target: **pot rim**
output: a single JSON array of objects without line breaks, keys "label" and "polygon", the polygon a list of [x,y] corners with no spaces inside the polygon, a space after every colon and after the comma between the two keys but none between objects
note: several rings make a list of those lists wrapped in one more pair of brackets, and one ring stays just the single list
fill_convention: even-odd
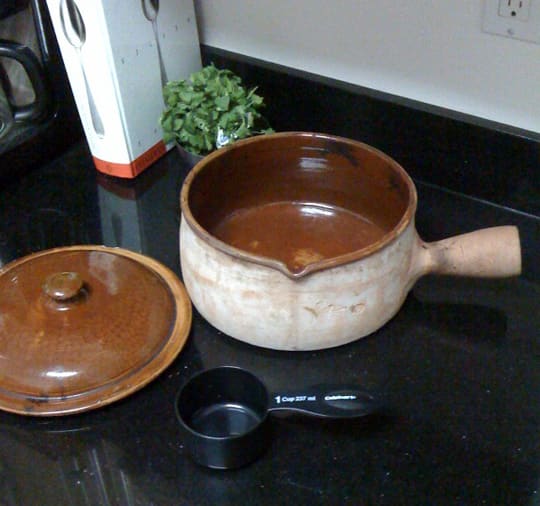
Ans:
[{"label": "pot rim", "polygon": [[[211,246],[228,255],[242,260],[275,269],[293,280],[301,278],[309,274],[357,261],[376,253],[383,249],[403,233],[413,219],[417,206],[417,192],[414,183],[409,175],[399,163],[387,154],[368,144],[347,138],[330,134],[299,131],[289,131],[262,135],[239,140],[232,144],[222,147],[206,156],[194,166],[186,177],[181,190],[180,205],[182,214],[186,222],[196,235]],[[397,225],[385,234],[378,240],[365,247],[349,253],[307,264],[301,271],[295,272],[290,271],[284,263],[275,259],[250,253],[227,244],[211,234],[199,224],[193,215],[189,206],[189,191],[194,180],[214,159],[231,150],[238,150],[249,144],[270,138],[280,139],[290,137],[300,137],[321,139],[354,145],[375,154],[380,158],[386,160],[404,182],[408,190],[408,205]]]}]

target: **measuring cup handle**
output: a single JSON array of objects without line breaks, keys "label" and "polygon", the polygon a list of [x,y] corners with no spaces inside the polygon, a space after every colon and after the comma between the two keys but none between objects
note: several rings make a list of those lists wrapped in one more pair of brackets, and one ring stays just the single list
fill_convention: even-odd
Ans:
[{"label": "measuring cup handle", "polygon": [[346,386],[318,385],[302,391],[274,393],[271,397],[268,411],[290,411],[325,418],[351,418],[365,416],[373,413],[380,407],[380,403],[374,395],[355,386]]},{"label": "measuring cup handle", "polygon": [[35,99],[30,104],[19,106],[11,106],[14,120],[19,121],[34,120],[42,117],[46,111],[49,101],[49,93],[45,75],[41,66],[37,58],[30,48],[24,45],[10,41],[4,40],[0,40],[0,57],[12,58],[19,62],[27,73],[34,91]]}]

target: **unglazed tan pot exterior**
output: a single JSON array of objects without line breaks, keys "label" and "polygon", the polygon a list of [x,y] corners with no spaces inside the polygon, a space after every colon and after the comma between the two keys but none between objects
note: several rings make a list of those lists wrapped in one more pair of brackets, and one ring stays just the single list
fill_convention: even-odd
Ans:
[{"label": "unglazed tan pot exterior", "polygon": [[[503,277],[520,274],[521,258],[518,230],[512,226],[487,229],[433,243],[422,242],[415,229],[416,193],[411,180],[396,162],[373,148],[354,141],[320,134],[290,132],[241,141],[224,150],[238,150],[234,157],[246,150],[258,150],[258,144],[264,144],[264,151],[275,142],[276,149],[296,143],[317,146],[330,156],[343,156],[355,165],[348,149],[366,151],[373,160],[381,160],[399,175],[401,187],[398,192],[407,202],[401,217],[381,240],[356,252],[333,259],[326,259],[309,265],[300,272],[291,272],[283,263],[234,248],[213,236],[192,215],[190,195],[193,183],[208,166],[221,162],[218,158],[227,156],[225,151],[216,152],[199,163],[187,177],[181,195],[182,217],[180,231],[180,249],[182,273],[186,288],[195,307],[209,323],[230,336],[254,345],[281,350],[312,350],[334,347],[353,341],[376,331],[397,313],[411,288],[420,276],[430,273],[483,277]],[[391,176],[389,187],[398,187]],[[215,201],[207,203],[212,214]],[[325,147],[334,143],[338,146],[337,150]]]}]

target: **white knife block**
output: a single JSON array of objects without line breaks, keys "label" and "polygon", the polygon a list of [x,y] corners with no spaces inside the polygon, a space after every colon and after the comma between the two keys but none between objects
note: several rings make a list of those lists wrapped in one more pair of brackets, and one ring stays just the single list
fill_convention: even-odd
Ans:
[{"label": "white knife block", "polygon": [[168,150],[162,140],[162,131],[158,121],[164,107],[162,89],[166,81],[182,79],[201,68],[200,49],[193,0],[161,0],[157,2],[149,0],[47,0],[55,33],[87,140],[97,169],[109,175],[125,178],[133,178],[147,168]]}]

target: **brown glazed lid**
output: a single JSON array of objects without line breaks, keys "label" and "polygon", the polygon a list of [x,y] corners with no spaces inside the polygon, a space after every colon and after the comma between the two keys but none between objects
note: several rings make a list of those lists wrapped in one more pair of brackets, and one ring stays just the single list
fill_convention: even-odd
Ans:
[{"label": "brown glazed lid", "polygon": [[26,415],[61,415],[91,410],[122,398],[145,386],[171,364],[185,344],[191,327],[192,309],[185,288],[173,272],[155,260],[127,250],[97,246],[71,246],[36,253],[12,262],[0,270],[0,409]]}]

